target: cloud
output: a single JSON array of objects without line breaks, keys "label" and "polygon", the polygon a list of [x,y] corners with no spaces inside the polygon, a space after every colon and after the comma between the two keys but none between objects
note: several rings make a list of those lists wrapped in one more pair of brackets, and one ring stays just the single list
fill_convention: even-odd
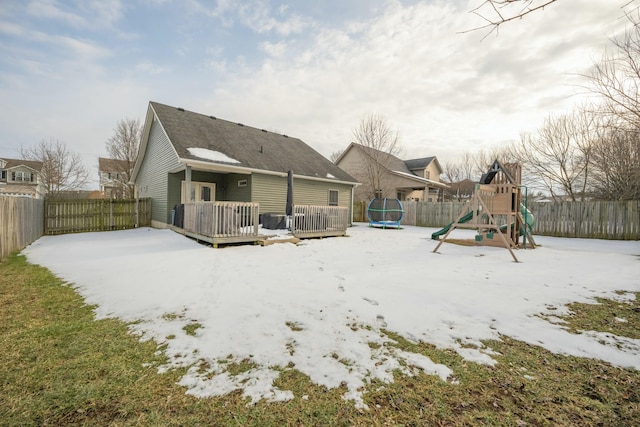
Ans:
[{"label": "cloud", "polygon": [[[245,74],[233,70],[211,96],[215,103],[235,117],[248,115],[260,125],[276,127],[305,140],[326,155],[349,144],[350,133],[363,115],[373,112],[385,114],[390,122],[397,124],[407,152],[416,156],[437,154],[441,149],[452,153],[519,137],[520,132],[538,126],[550,112],[567,110],[575,101],[572,73],[588,67],[593,57],[619,24],[619,9],[595,0],[581,0],[575,5],[558,5],[530,18],[504,26],[498,37],[491,36],[481,42],[483,33],[460,34],[456,32],[478,25],[465,6],[439,2],[408,5],[393,1],[371,19],[352,21],[340,27],[316,28],[312,43],[304,49],[285,49],[266,41],[261,48],[269,54],[258,69],[251,69]],[[250,98],[252,108],[247,110],[246,103]],[[577,9],[591,12],[577,15]]]},{"label": "cloud", "polygon": [[58,3],[56,0],[31,0],[27,6],[27,11],[31,16],[43,19],[62,21],[68,25],[76,27],[81,27],[86,26],[86,22],[84,18],[76,13],[64,10]]}]

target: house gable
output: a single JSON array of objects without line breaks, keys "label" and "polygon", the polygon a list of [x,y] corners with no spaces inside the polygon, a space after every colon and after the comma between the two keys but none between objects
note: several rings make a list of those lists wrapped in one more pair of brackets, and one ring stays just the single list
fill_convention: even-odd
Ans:
[{"label": "house gable", "polygon": [[39,198],[43,198],[46,193],[41,175],[43,163],[39,161],[6,159],[0,159],[0,195],[7,195]]}]

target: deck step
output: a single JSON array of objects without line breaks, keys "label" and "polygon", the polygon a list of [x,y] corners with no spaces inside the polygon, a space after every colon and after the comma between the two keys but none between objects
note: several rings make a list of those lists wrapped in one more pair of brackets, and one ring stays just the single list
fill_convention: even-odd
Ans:
[{"label": "deck step", "polygon": [[297,244],[300,240],[300,239],[292,236],[291,237],[285,238],[262,238],[257,240],[258,244],[262,246],[267,246],[278,243],[290,243]]}]

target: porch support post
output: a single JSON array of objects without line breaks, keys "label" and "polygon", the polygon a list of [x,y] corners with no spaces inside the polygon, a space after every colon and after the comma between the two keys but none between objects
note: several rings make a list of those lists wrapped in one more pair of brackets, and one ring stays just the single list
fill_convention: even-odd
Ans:
[{"label": "porch support post", "polygon": [[192,194],[191,189],[191,180],[192,170],[191,166],[187,165],[186,167],[185,174],[185,186],[186,196],[185,198],[186,202],[191,202],[193,201],[191,197]]}]

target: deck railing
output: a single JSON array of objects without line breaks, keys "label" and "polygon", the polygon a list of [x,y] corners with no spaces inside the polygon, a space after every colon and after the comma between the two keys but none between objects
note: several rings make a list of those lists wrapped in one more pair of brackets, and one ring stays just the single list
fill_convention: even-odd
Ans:
[{"label": "deck railing", "polygon": [[233,202],[219,202],[199,202],[185,203],[184,210],[184,233],[213,244],[256,241],[258,237],[259,217],[259,203]]},{"label": "deck railing", "polygon": [[312,237],[341,236],[346,235],[346,231],[348,226],[348,210],[346,207],[328,206],[294,205],[293,208],[293,218],[291,230],[293,235],[297,237]]}]

